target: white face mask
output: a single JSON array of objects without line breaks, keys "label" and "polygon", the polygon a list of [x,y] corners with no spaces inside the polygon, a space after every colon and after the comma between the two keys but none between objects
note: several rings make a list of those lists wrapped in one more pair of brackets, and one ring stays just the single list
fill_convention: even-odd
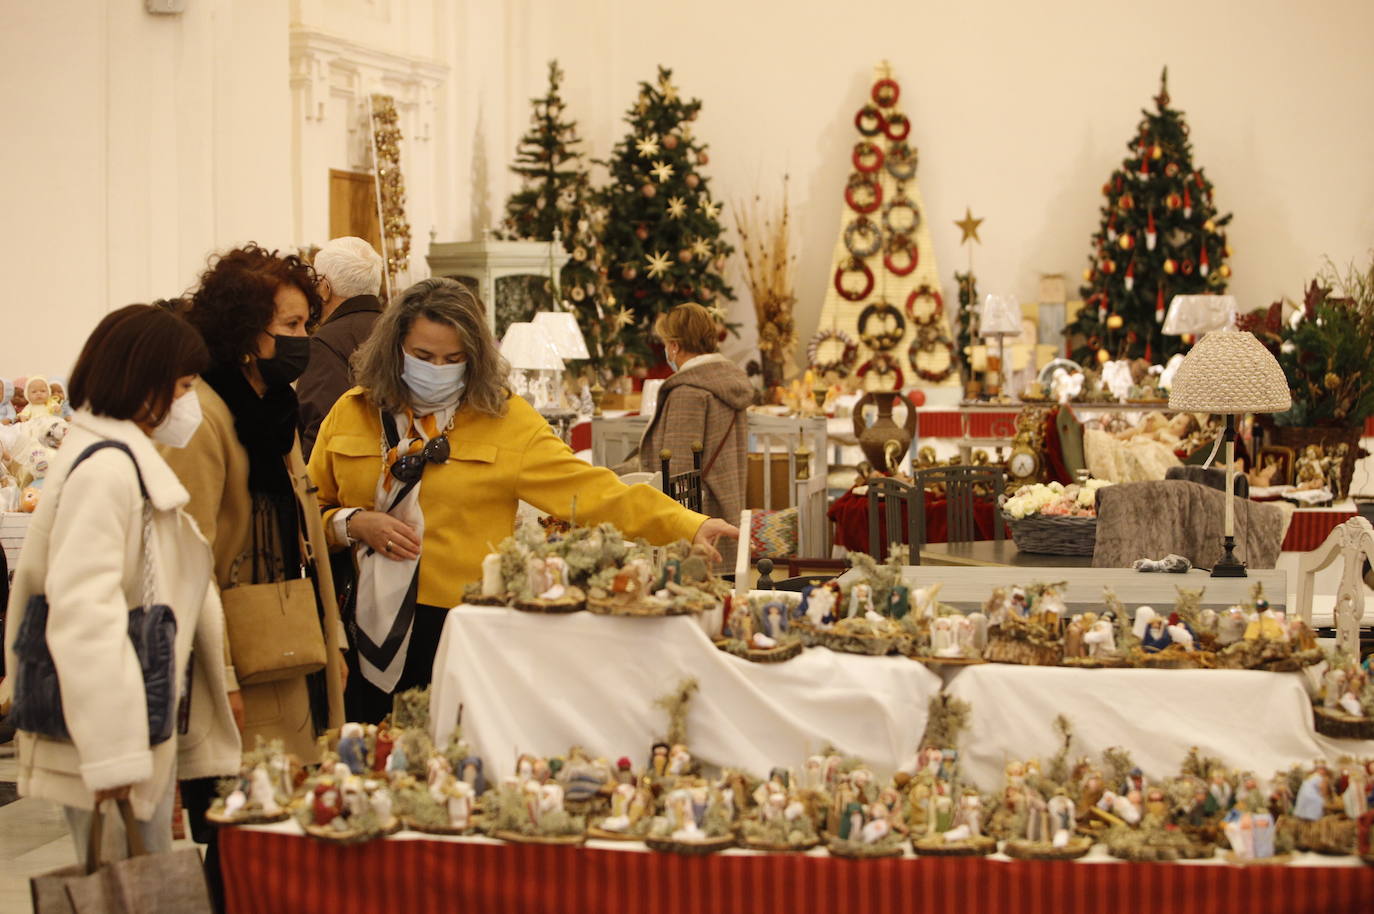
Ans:
[{"label": "white face mask", "polygon": [[155,442],[174,448],[182,448],[187,445],[202,422],[202,412],[196,391],[193,389],[175,399],[163,421],[151,432],[151,437]]},{"label": "white face mask", "polygon": [[416,408],[433,410],[453,405],[465,389],[466,362],[444,365],[436,365],[417,358],[403,351],[404,364],[401,378],[412,393],[413,404]]}]

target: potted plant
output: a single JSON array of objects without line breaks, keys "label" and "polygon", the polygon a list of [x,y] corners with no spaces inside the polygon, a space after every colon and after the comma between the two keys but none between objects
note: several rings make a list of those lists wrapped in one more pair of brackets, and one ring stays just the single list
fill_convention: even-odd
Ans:
[{"label": "potted plant", "polygon": [[1364,268],[1352,265],[1343,272],[1329,261],[1308,287],[1301,305],[1292,304],[1293,314],[1284,319],[1284,300],[1239,319],[1238,326],[1254,333],[1275,354],[1288,379],[1293,405],[1288,411],[1261,418],[1267,442],[1299,450],[1312,443],[1328,447],[1344,442],[1349,448],[1341,470],[1340,492],[1348,492],[1356,460],[1366,455],[1359,445],[1367,418],[1374,414],[1374,260]]}]

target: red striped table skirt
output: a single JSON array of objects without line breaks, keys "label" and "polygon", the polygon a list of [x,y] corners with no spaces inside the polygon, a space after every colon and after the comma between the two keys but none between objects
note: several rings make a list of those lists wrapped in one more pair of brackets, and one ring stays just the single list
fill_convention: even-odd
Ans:
[{"label": "red striped table skirt", "polygon": [[648,852],[400,839],[342,848],[300,837],[239,829],[225,829],[220,844],[230,914],[294,912],[417,914],[452,911],[551,914],[555,912],[682,914],[872,912],[987,914],[1191,914],[1197,912],[1344,914],[1374,908],[1374,867],[1239,867],[1166,864],[1087,864],[938,858],[855,861],[799,855],[718,855],[698,858]]},{"label": "red striped table skirt", "polygon": [[[1320,546],[1335,527],[1358,515],[1354,511],[1310,509],[1300,509],[1293,512],[1293,516],[1282,545],[1282,550],[1303,552],[1312,550]],[[1371,902],[1371,910],[1374,910],[1374,902]]]}]

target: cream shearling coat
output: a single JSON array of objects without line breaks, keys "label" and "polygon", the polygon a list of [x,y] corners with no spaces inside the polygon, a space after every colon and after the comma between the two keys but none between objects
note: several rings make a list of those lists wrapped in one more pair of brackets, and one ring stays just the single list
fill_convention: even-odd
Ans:
[{"label": "cream shearling coat", "polygon": [[[132,784],[131,800],[136,817],[148,820],[173,779],[231,775],[239,769],[241,745],[227,698],[229,682],[223,654],[223,622],[209,545],[184,507],[190,496],[138,426],[79,410],[55,460],[17,565],[8,612],[5,650],[8,670],[18,669],[12,646],[31,594],[46,593],[50,608],[46,638],[57,668],[71,743],[18,732],[18,792],[76,807],[91,809],[95,791]],[[187,662],[193,662],[189,730],[150,749],[142,673],[127,632],[129,607],[142,605],[142,500],[134,467],[127,454],[111,447],[93,454],[66,480],[71,463],[92,443],[113,439],[130,446],[141,472],[151,501],[156,600],[174,609],[177,625],[175,644],[176,682],[184,683]]]}]

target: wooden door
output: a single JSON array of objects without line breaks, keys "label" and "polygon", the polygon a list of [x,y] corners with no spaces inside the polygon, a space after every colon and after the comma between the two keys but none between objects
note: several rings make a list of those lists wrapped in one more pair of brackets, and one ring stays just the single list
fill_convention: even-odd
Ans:
[{"label": "wooden door", "polygon": [[376,187],[373,175],[369,172],[351,172],[331,169],[329,173],[330,189],[330,235],[331,239],[346,236],[354,236],[366,239],[378,252],[382,251],[377,206]]}]

